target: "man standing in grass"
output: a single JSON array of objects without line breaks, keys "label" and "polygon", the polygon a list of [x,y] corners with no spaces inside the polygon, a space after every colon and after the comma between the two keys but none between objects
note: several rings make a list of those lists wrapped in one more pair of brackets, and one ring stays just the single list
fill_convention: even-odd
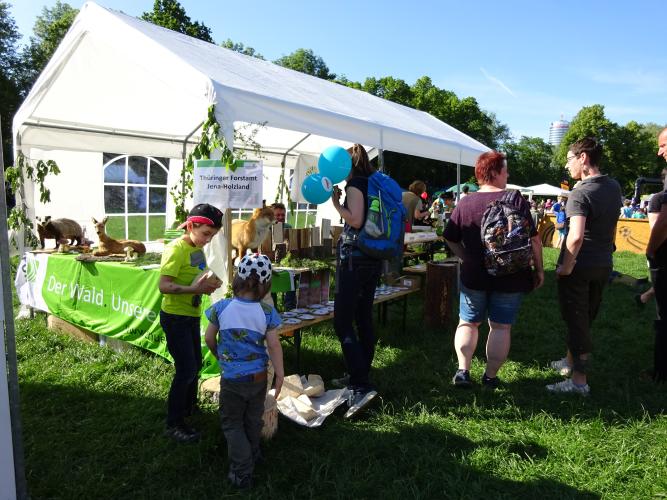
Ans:
[{"label": "man standing in grass", "polygon": [[[651,231],[646,253],[651,272],[657,307],[657,318],[654,324],[655,334],[654,361],[653,379],[659,382],[667,381],[667,191],[653,195],[660,198],[660,211]],[[667,127],[658,135],[658,155],[667,160]]]},{"label": "man standing in grass", "polygon": [[573,143],[567,152],[567,167],[572,178],[581,181],[570,195],[568,201],[566,240],[561,250],[556,271],[558,279],[558,295],[561,315],[567,326],[567,354],[565,358],[552,362],[550,366],[562,374],[572,376],[564,381],[545,386],[551,392],[589,394],[590,389],[587,383],[587,374],[592,345],[590,327],[599,310],[603,289],[608,281],[611,272],[617,221],[622,199],[621,188],[617,181],[600,173],[599,164],[602,154],[602,148],[595,139],[589,137]]}]

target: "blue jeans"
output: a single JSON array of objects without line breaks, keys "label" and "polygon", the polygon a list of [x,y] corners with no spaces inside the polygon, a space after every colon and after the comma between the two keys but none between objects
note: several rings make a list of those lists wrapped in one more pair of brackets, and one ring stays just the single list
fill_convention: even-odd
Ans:
[{"label": "blue jeans", "polygon": [[524,295],[522,292],[500,292],[468,289],[461,283],[460,300],[460,306],[459,315],[461,320],[472,323],[478,323],[483,321],[487,315],[490,321],[501,324],[514,324]]},{"label": "blue jeans", "polygon": [[[354,388],[366,388],[370,386],[369,375],[374,353],[376,340],[374,336],[372,314],[375,290],[381,271],[381,261],[362,257],[351,257],[351,262],[347,259],[339,262],[336,272],[336,285],[334,311],[334,327],[341,344],[343,355],[350,378],[350,386]],[[353,324],[356,323],[356,332]]]},{"label": "blue jeans", "polygon": [[202,356],[200,336],[200,318],[171,314],[160,311],[160,323],[166,337],[168,351],[174,359],[175,373],[169,392],[168,403],[167,426],[179,425],[184,423],[184,418],[190,415],[197,402],[198,375],[202,365]]}]

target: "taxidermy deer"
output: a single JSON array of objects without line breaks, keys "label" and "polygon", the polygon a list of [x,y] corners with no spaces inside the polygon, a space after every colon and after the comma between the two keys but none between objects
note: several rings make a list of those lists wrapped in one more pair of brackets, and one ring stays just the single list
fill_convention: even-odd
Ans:
[{"label": "taxidermy deer", "polygon": [[236,256],[240,259],[244,257],[248,249],[258,249],[269,234],[274,220],[274,216],[273,209],[269,206],[255,209],[251,219],[247,221],[243,220],[232,220],[231,243],[236,250]]},{"label": "taxidermy deer", "polygon": [[84,240],[83,231],[80,225],[76,221],[66,218],[52,219],[48,215],[44,222],[37,222],[37,228],[42,250],[45,246],[45,239],[55,239],[56,243],[55,248],[58,248],[61,239],[65,241],[69,245],[73,245],[75,240],[77,245],[84,245]]},{"label": "taxidermy deer", "polygon": [[96,232],[99,238],[99,247],[92,254],[96,256],[107,256],[111,254],[125,254],[125,247],[131,247],[140,255],[146,254],[146,248],[142,242],[134,240],[117,240],[108,236],[105,231],[105,225],[109,217],[105,217],[102,221],[98,222],[95,218],[92,218]]}]

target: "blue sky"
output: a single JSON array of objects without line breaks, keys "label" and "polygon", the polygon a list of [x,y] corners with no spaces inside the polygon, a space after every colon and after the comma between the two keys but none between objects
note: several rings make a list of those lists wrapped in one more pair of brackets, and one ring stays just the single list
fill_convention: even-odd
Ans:
[{"label": "blue sky", "polygon": [[[430,76],[435,85],[454,91],[459,97],[474,96],[485,110],[495,113],[501,121],[508,124],[515,138],[525,135],[547,138],[549,124],[562,116],[569,121],[583,105],[604,104],[607,117],[621,124],[629,121],[667,123],[667,43],[662,35],[667,11],[664,1],[651,0],[634,2],[552,0],[466,1],[324,1],[257,0],[230,2],[207,0],[180,0],[188,15],[210,27],[216,43],[229,38],[253,47],[271,61],[302,47],[311,49],[324,60],[332,72],[360,82],[369,77],[394,76],[411,84],[422,75]],[[44,6],[52,7],[56,0],[9,0],[14,18],[25,40],[29,39],[35,19]],[[137,16],[152,9],[153,0],[99,0],[99,4]],[[70,5],[78,8],[85,2],[70,0]]]}]

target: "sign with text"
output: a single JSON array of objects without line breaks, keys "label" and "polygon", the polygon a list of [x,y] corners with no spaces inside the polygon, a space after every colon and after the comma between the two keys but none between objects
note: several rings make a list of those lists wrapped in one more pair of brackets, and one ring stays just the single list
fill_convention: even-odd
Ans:
[{"label": "sign with text", "polygon": [[234,167],[229,169],[225,167],[224,163],[218,160],[196,160],[194,171],[194,204],[208,203],[217,207],[222,210],[228,208],[235,209],[244,208],[249,209],[262,207],[263,193],[263,185],[262,162],[242,160],[235,162]]}]

